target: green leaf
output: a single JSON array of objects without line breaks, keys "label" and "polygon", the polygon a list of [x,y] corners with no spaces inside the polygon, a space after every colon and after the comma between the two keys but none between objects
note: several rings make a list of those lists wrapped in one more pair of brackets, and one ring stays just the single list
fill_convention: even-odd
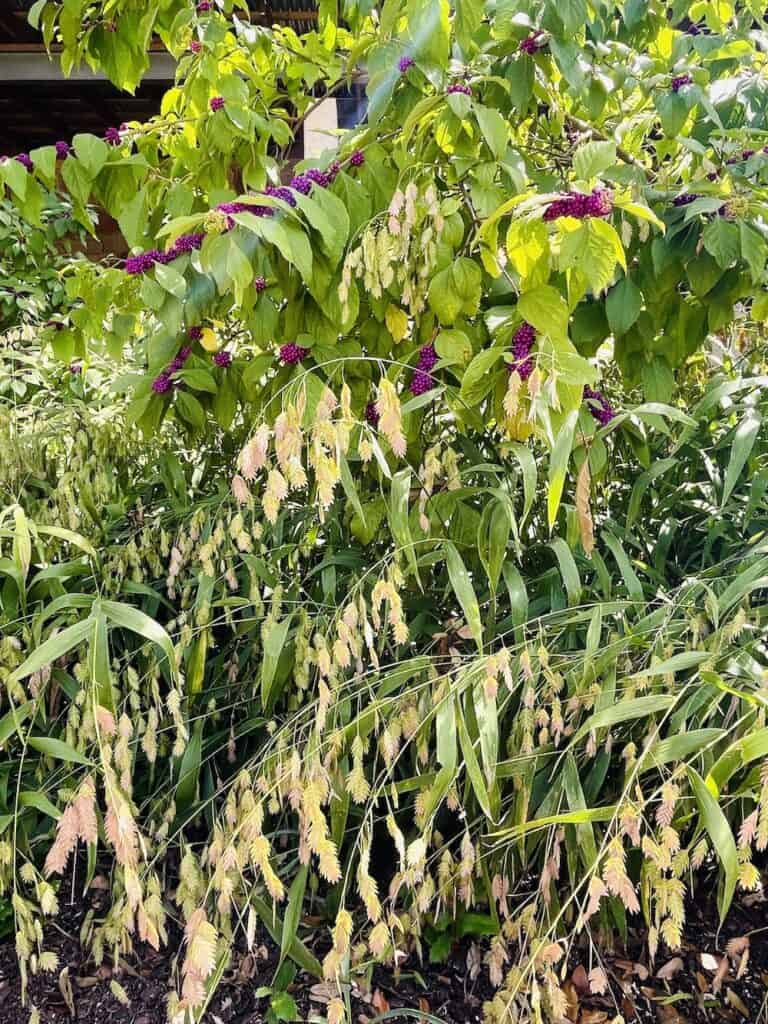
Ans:
[{"label": "green leaf", "polygon": [[689,669],[697,666],[711,656],[707,651],[684,651],[626,677],[626,682],[638,679],[645,679]]},{"label": "green leaf", "polygon": [[21,737],[20,726],[34,713],[36,705],[35,701],[28,701],[16,707],[12,707],[0,720],[0,748],[4,745],[15,732],[18,732]]},{"label": "green leaf", "polygon": [[730,458],[725,477],[721,502],[721,509],[725,506],[740,477],[755,443],[762,421],[760,416],[755,410],[749,410],[737,427],[731,449]]},{"label": "green leaf", "polygon": [[67,762],[90,766],[92,762],[64,741],[49,737],[34,736],[28,739],[28,745],[46,756]]},{"label": "green leaf", "polygon": [[428,293],[429,306],[438,318],[441,324],[452,325],[461,313],[463,302],[462,298],[457,292],[451,267],[448,267],[436,274],[431,280]]},{"label": "green leaf", "polygon": [[128,630],[141,636],[160,647],[167,658],[169,669],[172,675],[177,676],[176,659],[172,641],[165,629],[151,617],[130,605],[109,601],[101,601],[100,606],[105,615],[117,626]]},{"label": "green leaf", "polygon": [[491,821],[496,820],[491,807],[490,799],[484,777],[461,711],[457,707],[456,716],[460,744],[465,763],[466,770],[479,804],[485,814]]},{"label": "green leaf", "polygon": [[637,320],[642,308],[643,300],[642,294],[633,281],[625,276],[608,292],[606,300],[606,314],[611,331],[616,337],[626,333]]},{"label": "green leaf", "polygon": [[512,513],[508,501],[495,498],[484,506],[478,527],[477,542],[479,556],[487,574],[492,592],[497,590],[512,526]]},{"label": "green leaf", "polygon": [[411,470],[406,468],[395,473],[392,479],[390,491],[390,502],[388,509],[390,525],[395,542],[399,550],[403,552],[414,575],[418,578],[417,562],[409,522],[409,507],[411,476]]},{"label": "green leaf", "polygon": [[185,279],[181,273],[169,264],[166,265],[158,263],[154,267],[156,279],[163,289],[171,294],[177,299],[181,300],[185,297],[187,285]]},{"label": "green leaf", "polygon": [[718,803],[699,774],[692,767],[686,766],[687,775],[699,808],[701,823],[709,836],[724,873],[723,885],[718,897],[718,905],[721,924],[729,909],[734,895],[739,873],[737,849],[731,828]]},{"label": "green leaf", "polygon": [[580,603],[582,590],[581,582],[575,560],[571,551],[566,542],[563,538],[555,538],[549,545],[554,552],[556,556],[568,597],[568,606],[573,607]]},{"label": "green leaf", "polygon": [[553,338],[562,338],[567,336],[569,315],[567,303],[561,294],[553,287],[549,285],[544,285],[523,293],[519,299],[517,309],[520,316],[542,334],[546,334]]},{"label": "green leaf", "polygon": [[263,641],[264,645],[261,678],[261,694],[262,706],[265,711],[271,707],[272,690],[280,658],[286,643],[291,623],[293,617],[289,616],[281,621],[265,624]]},{"label": "green leaf", "polygon": [[288,895],[288,900],[280,943],[280,965],[288,955],[292,945],[297,936],[298,932],[309,869],[309,864],[301,865],[291,885]]},{"label": "green leaf", "polygon": [[17,669],[10,676],[10,682],[17,682],[55,661],[75,648],[84,641],[91,631],[93,621],[89,618],[66,628],[55,635],[50,637],[33,651]]},{"label": "green leaf", "polygon": [[621,723],[639,718],[644,718],[661,711],[665,711],[671,708],[677,699],[677,694],[663,694],[646,696],[630,700],[623,700],[590,716],[578,729],[574,734],[570,745],[574,745],[591,732],[601,728],[611,727]]},{"label": "green leaf", "polygon": [[50,817],[54,820],[61,819],[62,813],[42,792],[28,791],[19,792],[18,803],[20,807],[31,807]]},{"label": "green leaf", "polygon": [[616,163],[616,144],[610,141],[592,141],[579,146],[573,156],[573,169],[577,178],[586,181],[596,177]]},{"label": "green leaf", "polygon": [[508,135],[508,126],[499,111],[476,103],[474,107],[475,112],[481,132],[493,155],[497,159],[501,159],[506,151]]},{"label": "green leaf", "polygon": [[460,393],[461,400],[471,409],[476,407],[488,394],[493,388],[495,381],[495,376],[491,371],[500,359],[503,353],[501,348],[496,347],[479,351],[471,361],[465,371],[462,379]]},{"label": "green leaf", "polygon": [[737,261],[741,253],[741,243],[739,229],[737,225],[720,216],[716,216],[711,220],[702,233],[702,240],[707,251],[711,254],[722,269],[726,269]]},{"label": "green leaf", "polygon": [[202,747],[202,735],[201,722],[198,722],[184,750],[179,767],[179,774],[175,792],[175,800],[178,811],[185,811],[193,805],[197,797],[201,765]]},{"label": "green leaf", "polygon": [[446,541],[443,545],[450,582],[454,592],[464,613],[466,620],[479,651],[482,653],[483,645],[482,636],[483,632],[478,601],[468,571],[455,546],[452,542]]},{"label": "green leaf", "polygon": [[71,141],[76,155],[92,180],[96,178],[109,157],[110,150],[106,142],[91,134],[76,134]]},{"label": "green leaf", "polygon": [[[274,941],[279,945],[281,941],[283,926],[282,920],[276,913],[273,907],[252,891],[250,901],[256,910],[263,924]],[[301,940],[294,938],[288,951],[290,958],[301,968],[315,977],[322,979],[323,973],[321,964],[310,952]]]},{"label": "green leaf", "polygon": [[579,415],[578,410],[573,410],[564,420],[557,435],[550,458],[547,497],[548,523],[550,531],[554,526],[559,508],[568,466],[572,450],[575,430]]}]

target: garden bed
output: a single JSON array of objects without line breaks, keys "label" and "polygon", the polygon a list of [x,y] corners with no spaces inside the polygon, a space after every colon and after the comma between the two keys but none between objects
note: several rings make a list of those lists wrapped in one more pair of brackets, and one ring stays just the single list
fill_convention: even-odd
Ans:
[{"label": "garden bed", "polygon": [[[764,929],[766,898],[753,895],[738,900],[721,931],[714,902],[691,904],[687,909],[687,925],[680,953],[663,952],[651,968],[646,955],[647,933],[631,931],[626,948],[618,948],[603,960],[611,984],[608,992],[601,995],[588,991],[589,948],[572,949],[563,986],[568,1000],[568,1020],[576,1024],[609,1024],[620,1013],[626,1022],[674,1024],[708,1024],[715,1021],[757,1022],[768,1008],[768,929]],[[166,1024],[166,997],[180,943],[178,934],[172,935],[168,947],[158,952],[143,946],[137,955],[120,961],[119,969],[96,965],[81,948],[77,937],[88,907],[65,904],[45,946],[59,954],[59,972],[30,978],[29,1000],[39,1010],[41,1024]],[[398,973],[377,966],[367,986],[363,979],[352,987],[352,1005],[356,1024],[368,1024],[379,1016],[400,1009],[411,1010],[400,1019],[416,1019],[413,1011],[449,1024],[466,1024],[483,1019],[483,1003],[492,996],[482,944],[466,939],[455,945],[443,963],[406,961]],[[271,997],[263,991],[271,985],[279,962],[279,951],[267,934],[257,936],[252,953],[237,950],[204,1020],[213,1024],[261,1024],[282,1019],[270,1014]],[[0,1011],[5,1024],[29,1024],[30,1008],[21,1006],[21,985],[13,943],[8,937],[0,948]],[[288,987],[299,1021],[323,1020],[331,988],[300,971]],[[728,960],[728,971],[716,971],[731,940],[749,939],[749,953],[740,966],[743,953]],[[117,980],[131,1002],[123,1006],[110,987]],[[278,996],[273,1006],[289,1015],[290,1001]],[[315,952],[322,955],[325,929],[317,929]],[[98,914],[103,896],[97,892],[89,903]]]}]

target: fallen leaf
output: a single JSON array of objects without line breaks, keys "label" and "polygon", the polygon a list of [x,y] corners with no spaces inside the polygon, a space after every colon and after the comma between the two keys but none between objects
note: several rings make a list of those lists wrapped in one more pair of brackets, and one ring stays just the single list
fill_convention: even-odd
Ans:
[{"label": "fallen leaf", "polygon": [[390,1008],[390,1004],[380,989],[377,988],[374,992],[371,1002],[374,1008],[377,1010],[378,1014],[383,1014],[389,1012]]},{"label": "fallen leaf", "polygon": [[589,986],[591,993],[601,995],[607,992],[609,985],[608,978],[603,968],[598,965],[591,970],[588,977]]},{"label": "fallen leaf", "polygon": [[609,1020],[608,1015],[606,1012],[594,1009],[584,1009],[581,1014],[578,1024],[604,1024]]},{"label": "fallen leaf", "polygon": [[684,963],[681,957],[674,957],[656,971],[656,977],[662,980],[668,980],[674,978],[677,973],[684,967]]},{"label": "fallen leaf", "polygon": [[722,985],[729,973],[729,962],[727,957],[723,957],[720,961],[712,983],[712,990],[713,994],[718,994],[722,987]]},{"label": "fallen leaf", "polygon": [[585,968],[582,964],[578,964],[571,974],[571,979],[579,995],[585,995],[589,993],[590,989],[590,985],[587,973]]},{"label": "fallen leaf", "polygon": [[740,998],[735,991],[730,988],[726,990],[726,1002],[733,1007],[746,1018],[750,1018],[750,1012],[744,1003]]}]

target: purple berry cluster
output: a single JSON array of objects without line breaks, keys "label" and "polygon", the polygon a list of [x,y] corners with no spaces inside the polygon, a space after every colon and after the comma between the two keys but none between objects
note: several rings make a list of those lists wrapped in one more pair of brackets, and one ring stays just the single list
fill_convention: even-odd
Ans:
[{"label": "purple berry cluster", "polygon": [[431,375],[431,372],[438,361],[438,357],[433,344],[431,343],[421,348],[417,365],[410,384],[410,389],[411,393],[417,396],[422,394],[431,389],[434,385],[434,381]]},{"label": "purple berry cluster", "polygon": [[70,144],[66,141],[59,141],[55,143],[55,148],[56,154],[59,159],[66,159],[70,154],[72,152]]},{"label": "purple berry cluster", "polygon": [[202,46],[199,40],[192,40],[189,45],[189,49],[192,53],[197,54],[201,52]]},{"label": "purple berry cluster", "polygon": [[358,150],[353,151],[349,159],[349,165],[356,168],[362,166],[365,162],[365,156],[363,151],[358,149]]},{"label": "purple berry cluster", "polygon": [[684,87],[692,84],[693,78],[688,74],[682,74],[672,78],[671,87],[672,92],[677,93]]},{"label": "purple berry cluster", "polygon": [[191,354],[192,350],[189,346],[183,346],[176,356],[166,369],[161,372],[153,381],[151,387],[153,392],[157,394],[163,394],[170,390],[175,382],[172,378],[172,374],[180,371]]},{"label": "purple berry cluster", "polygon": [[163,252],[156,250],[152,250],[129,257],[125,261],[124,270],[131,275],[145,274],[157,264],[168,264],[183,254],[200,249],[205,237],[204,232],[180,236],[170,249]]},{"label": "purple berry cluster", "polygon": [[215,96],[210,99],[209,104],[210,109],[212,112],[216,112],[222,109],[225,105],[225,101],[223,97],[219,96]]},{"label": "purple berry cluster", "polygon": [[519,43],[519,50],[530,55],[534,54],[546,46],[546,41],[544,34],[540,29],[535,31]]},{"label": "purple berry cluster", "polygon": [[446,92],[448,94],[463,94],[468,96],[472,96],[472,90],[466,83],[453,83],[447,87]]},{"label": "purple berry cluster", "polygon": [[522,380],[528,380],[534,368],[534,361],[530,354],[536,339],[535,329],[528,322],[523,322],[513,336],[512,353],[515,360],[508,367],[510,373],[516,371]]},{"label": "purple berry cluster", "polygon": [[414,61],[412,57],[406,55],[401,57],[398,62],[398,71],[402,74],[406,73],[410,67],[414,66]]},{"label": "purple berry cluster", "polygon": [[590,411],[595,420],[602,426],[608,425],[614,417],[615,413],[605,396],[600,392],[585,385],[584,392],[584,398],[587,402]]},{"label": "purple berry cluster", "polygon": [[205,13],[211,10],[213,6],[212,0],[200,0],[196,8],[197,13]]},{"label": "purple berry cluster", "polygon": [[378,426],[380,416],[376,408],[376,403],[372,401],[367,403],[365,410],[365,418],[369,425],[375,428]]},{"label": "purple berry cluster", "polygon": [[[331,185],[336,178],[341,168],[338,162],[334,161],[325,172],[314,168],[295,176],[287,186],[267,186],[262,194],[281,199],[292,207],[296,206],[295,190],[307,195],[315,185],[326,188]],[[165,252],[153,250],[130,257],[125,262],[125,271],[130,274],[142,274],[150,271],[156,263],[168,263],[184,253],[200,248],[205,237],[205,233],[198,233],[181,236],[171,248]],[[269,217],[275,214],[275,208],[248,202],[226,202],[218,205],[216,210],[226,215],[226,230],[233,230],[236,225],[233,215],[247,212],[259,217]],[[356,166],[363,162],[363,153],[359,151],[360,159]],[[350,162],[354,162],[354,153]]]},{"label": "purple berry cluster", "polygon": [[261,276],[257,276],[254,280],[253,285],[256,292],[259,293],[263,292],[266,289],[267,285],[265,278]]},{"label": "purple berry cluster", "polygon": [[695,193],[687,193],[676,196],[673,200],[673,207],[685,207],[700,198],[700,195]]},{"label": "purple berry cluster", "polygon": [[568,193],[549,204],[544,214],[544,221],[555,221],[562,217],[572,217],[578,219],[583,219],[591,217],[603,217],[609,215],[613,209],[613,198],[610,190],[602,188],[595,188],[590,195],[578,193]]},{"label": "purple berry cluster", "polygon": [[222,350],[213,354],[213,362],[217,367],[226,368],[230,366],[232,361],[232,356],[230,352],[226,350]]},{"label": "purple berry cluster", "polygon": [[197,341],[201,340],[203,334],[203,330],[202,326],[198,325],[193,325],[188,328],[187,335],[189,339],[193,341]]},{"label": "purple berry cluster", "polygon": [[122,141],[119,129],[112,127],[108,127],[104,135],[104,141],[113,146],[119,146]]},{"label": "purple berry cluster", "polygon": [[293,343],[282,345],[279,351],[279,359],[285,365],[291,365],[299,363],[308,355],[310,350]]},{"label": "purple berry cluster", "polygon": [[33,170],[33,163],[28,153],[21,153],[16,155],[14,159],[23,166],[24,166],[27,171],[31,173]]}]

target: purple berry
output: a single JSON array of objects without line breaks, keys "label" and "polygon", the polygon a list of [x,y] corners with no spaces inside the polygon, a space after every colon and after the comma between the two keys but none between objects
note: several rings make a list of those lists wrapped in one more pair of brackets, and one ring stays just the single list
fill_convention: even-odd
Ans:
[{"label": "purple berry", "polygon": [[119,130],[113,127],[109,127],[105,132],[104,139],[109,145],[116,146],[120,145],[122,140]]},{"label": "purple berry", "polygon": [[513,336],[513,354],[516,360],[523,360],[529,355],[536,338],[536,333],[534,328],[528,322],[523,322]]},{"label": "purple berry", "polygon": [[428,373],[432,370],[438,361],[438,357],[434,347],[431,343],[421,348],[418,363],[418,370]]},{"label": "purple berry", "polygon": [[63,159],[67,158],[71,152],[71,148],[68,142],[64,141],[57,141],[55,145],[56,154],[58,158]]},{"label": "purple berry", "polygon": [[671,87],[672,92],[678,93],[680,89],[693,83],[692,77],[688,74],[683,74],[672,78]]},{"label": "purple berry", "polygon": [[231,353],[225,350],[217,352],[213,354],[213,363],[218,367],[225,368],[229,367],[232,361],[232,357]]},{"label": "purple berry", "polygon": [[172,384],[170,377],[167,372],[164,371],[153,380],[151,387],[153,392],[157,394],[162,394],[166,392],[171,388]]},{"label": "purple berry", "polygon": [[583,394],[592,415],[599,424],[603,426],[608,424],[614,418],[615,414],[608,401],[602,393],[593,389],[586,385]]},{"label": "purple berry", "polygon": [[596,188],[586,200],[584,216],[593,217],[601,217],[609,215],[613,209],[613,202],[612,193],[607,189]]},{"label": "purple berry", "polygon": [[219,96],[215,96],[210,99],[209,103],[210,111],[215,112],[221,110],[225,105],[225,101],[223,97]]},{"label": "purple berry", "polygon": [[264,194],[282,200],[292,207],[297,206],[296,199],[290,188],[285,186],[273,186],[269,185],[264,190]]},{"label": "purple berry", "polygon": [[189,49],[192,53],[196,54],[200,53],[202,48],[202,44],[197,40],[192,40],[189,45]]},{"label": "purple berry", "polygon": [[266,289],[267,285],[265,278],[261,276],[257,276],[254,280],[253,285],[256,292],[259,293],[263,292]]},{"label": "purple berry", "polygon": [[309,354],[309,349],[299,346],[293,342],[282,346],[279,351],[279,359],[285,365],[291,365],[299,363]]},{"label": "purple berry", "polygon": [[316,168],[311,168],[305,172],[305,176],[311,180],[314,183],[324,188],[326,188],[330,182],[326,173]]},{"label": "purple berry", "polygon": [[446,94],[462,94],[470,96],[472,95],[472,91],[470,87],[463,83],[453,83],[447,87]]},{"label": "purple berry", "polygon": [[365,419],[372,427],[377,427],[379,422],[380,416],[376,408],[376,403],[372,401],[366,405],[365,412]]},{"label": "purple berry", "polygon": [[298,174],[291,179],[289,187],[301,193],[301,194],[308,195],[312,188],[313,183],[312,179],[306,174]]},{"label": "purple berry", "polygon": [[353,152],[349,158],[349,162],[350,166],[357,168],[363,165],[365,161],[365,156],[363,151],[358,149]]},{"label": "purple berry", "polygon": [[69,367],[70,373],[73,375],[78,375],[82,373],[82,364],[78,362],[72,362]]},{"label": "purple berry", "polygon": [[193,325],[188,328],[187,335],[190,340],[195,341],[199,341],[202,337],[203,330],[202,326],[198,325]]},{"label": "purple berry", "polygon": [[205,13],[211,10],[213,5],[211,0],[200,0],[196,8],[197,13]]},{"label": "purple berry", "polygon": [[676,196],[673,200],[673,206],[678,208],[686,206],[692,203],[700,197],[698,194],[692,193],[686,193]]},{"label": "purple berry", "polygon": [[423,394],[431,389],[433,385],[432,378],[429,373],[419,369],[414,372],[410,385],[410,391],[415,397]]},{"label": "purple berry", "polygon": [[15,160],[23,166],[24,166],[27,171],[31,173],[34,169],[32,160],[28,153],[21,153],[15,156]]},{"label": "purple berry", "polygon": [[546,42],[543,38],[544,34],[541,30],[536,30],[519,44],[519,50],[530,55],[534,54],[539,50],[546,46]]},{"label": "purple berry", "polygon": [[341,168],[340,161],[334,160],[329,166],[326,172],[330,183],[334,181],[340,172]]},{"label": "purple berry", "polygon": [[399,59],[398,64],[398,71],[402,74],[406,73],[409,68],[414,65],[414,61],[412,57],[408,56],[404,56]]}]

